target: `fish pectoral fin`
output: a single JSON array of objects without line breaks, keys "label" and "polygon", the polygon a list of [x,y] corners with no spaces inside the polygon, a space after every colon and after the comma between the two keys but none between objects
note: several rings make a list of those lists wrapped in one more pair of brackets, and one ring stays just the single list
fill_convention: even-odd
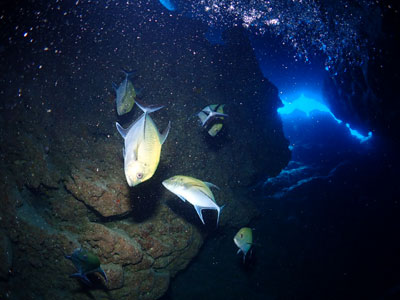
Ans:
[{"label": "fish pectoral fin", "polygon": [[118,88],[116,84],[113,82],[112,81],[112,86],[115,91],[116,92]]},{"label": "fish pectoral fin", "polygon": [[205,209],[202,207],[198,206],[194,206],[197,213],[201,220],[204,225],[205,225],[205,223],[203,219],[202,213],[202,209]]},{"label": "fish pectoral fin", "polygon": [[221,189],[217,186],[209,182],[204,181],[205,184],[210,188],[215,188],[219,190]]},{"label": "fish pectoral fin", "polygon": [[106,274],[102,268],[100,266],[97,270],[97,272],[99,272],[103,277],[108,284],[108,279]]},{"label": "fish pectoral fin", "polygon": [[168,135],[171,127],[171,123],[170,120],[166,129],[164,131],[160,136],[160,141],[161,145],[164,143],[167,138]]},{"label": "fish pectoral fin", "polygon": [[129,127],[128,129],[124,129],[117,121],[116,123],[116,127],[121,136],[125,139],[126,136],[129,130]]}]

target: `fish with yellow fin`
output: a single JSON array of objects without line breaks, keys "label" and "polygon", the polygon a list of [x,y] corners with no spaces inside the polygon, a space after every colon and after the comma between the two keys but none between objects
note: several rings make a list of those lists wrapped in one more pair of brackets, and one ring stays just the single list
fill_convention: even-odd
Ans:
[{"label": "fish with yellow fin", "polygon": [[136,102],[144,113],[125,130],[117,121],[116,126],[118,131],[124,139],[124,147],[123,151],[124,161],[124,170],[127,182],[130,187],[133,187],[151,178],[155,172],[159,164],[162,145],[165,141],[168,135],[171,125],[170,121],[167,127],[163,134],[160,134],[155,123],[150,116],[149,113],[154,112],[162,108],[164,106],[156,107],[145,107]]},{"label": "fish with yellow fin", "polygon": [[208,106],[207,106],[197,114],[203,127],[207,129],[209,135],[213,137],[217,135],[220,130],[222,129],[223,125],[222,121],[224,120],[224,117],[228,117],[228,115],[224,113],[224,108],[225,104],[213,104]]},{"label": "fish with yellow fin", "polygon": [[137,92],[134,87],[130,79],[134,75],[135,71],[129,72],[122,70],[125,74],[125,78],[118,87],[115,83],[112,83],[114,89],[116,93],[116,97],[117,115],[123,115],[130,112],[135,104],[135,100],[137,96]]},{"label": "fish with yellow fin", "polygon": [[247,254],[252,247],[253,245],[253,240],[252,229],[248,227],[243,227],[238,231],[233,240],[237,247],[239,248],[237,253],[238,255],[241,251],[243,254],[243,262],[245,262],[245,259]]},{"label": "fish with yellow fin", "polygon": [[202,181],[198,179],[191,177],[187,176],[177,175],[163,181],[162,184],[170,191],[176,195],[184,202],[188,201],[189,203],[193,205],[199,217],[203,224],[205,224],[202,214],[202,210],[207,209],[217,210],[218,213],[217,218],[217,225],[218,225],[220,213],[224,206],[219,206],[216,202],[213,194],[209,187],[218,188],[218,187],[211,183]]}]

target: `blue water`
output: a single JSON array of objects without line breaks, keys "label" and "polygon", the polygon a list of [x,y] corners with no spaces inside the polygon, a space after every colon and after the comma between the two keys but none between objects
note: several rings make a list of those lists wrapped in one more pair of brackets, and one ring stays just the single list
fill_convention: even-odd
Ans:
[{"label": "blue water", "polygon": [[[223,299],[229,291],[237,299],[373,299],[397,297],[395,275],[398,271],[389,269],[400,243],[391,235],[400,228],[396,210],[396,200],[392,197],[398,193],[394,178],[398,178],[398,170],[392,167],[394,153],[389,150],[390,144],[378,137],[355,136],[343,122],[339,122],[324,103],[310,99],[305,107],[300,104],[308,98],[302,95],[292,102],[300,101],[295,110],[284,106],[278,110],[283,122],[285,135],[289,139],[292,158],[287,167],[277,176],[268,178],[256,188],[263,194],[252,199],[261,212],[261,216],[248,224],[253,228],[255,237],[254,254],[247,263],[243,264],[232,242],[236,229],[228,229],[214,235],[207,241],[197,259],[172,284],[167,299],[205,299]],[[381,277],[382,272],[386,274],[388,280]],[[191,286],[189,290],[184,287]]]}]

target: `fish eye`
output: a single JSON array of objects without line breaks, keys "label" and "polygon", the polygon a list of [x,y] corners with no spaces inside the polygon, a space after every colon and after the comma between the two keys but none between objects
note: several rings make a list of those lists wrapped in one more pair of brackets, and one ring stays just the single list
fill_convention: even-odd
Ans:
[{"label": "fish eye", "polygon": [[243,238],[243,234],[240,234],[240,238]]},{"label": "fish eye", "polygon": [[137,173],[136,177],[137,175],[137,179],[142,179],[143,175],[143,173]]}]

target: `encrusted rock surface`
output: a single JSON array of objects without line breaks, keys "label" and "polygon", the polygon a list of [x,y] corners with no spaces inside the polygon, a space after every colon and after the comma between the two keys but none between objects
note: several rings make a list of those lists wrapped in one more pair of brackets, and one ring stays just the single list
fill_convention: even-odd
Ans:
[{"label": "encrusted rock surface", "polygon": [[[165,293],[172,277],[185,268],[198,252],[208,232],[245,224],[258,213],[242,191],[263,176],[277,174],[290,157],[276,110],[279,103],[276,89],[261,74],[247,38],[239,29],[226,33],[226,46],[212,46],[204,38],[207,27],[187,19],[171,21],[168,16],[161,16],[158,23],[140,23],[147,13],[136,17],[138,31],[129,31],[137,35],[129,45],[120,36],[106,35],[107,45],[92,46],[92,40],[85,36],[78,48],[85,49],[85,60],[74,47],[63,49],[63,57],[50,51],[43,63],[45,72],[38,72],[25,67],[32,49],[23,44],[15,51],[6,51],[3,56],[16,61],[12,69],[2,61],[1,70],[12,78],[9,82],[0,81],[6,101],[0,105],[0,174],[3,179],[0,183],[0,257],[7,261],[0,268],[0,298],[23,299],[89,299],[93,298],[126,299],[157,299]],[[134,84],[145,88],[144,103],[149,104],[164,104],[165,108],[151,115],[161,132],[172,121],[171,132],[162,150],[160,165],[152,178],[132,189],[127,186],[123,170],[122,139],[114,127],[117,120],[126,126],[142,113],[138,109],[118,120],[110,82],[122,80],[118,76],[120,67],[136,69],[139,75]],[[220,227],[216,229],[216,214],[212,211],[205,212],[206,227],[202,224],[192,206],[181,201],[161,185],[162,180],[178,174],[193,176],[213,183],[221,188],[214,193],[218,204],[227,204],[221,214]],[[74,266],[63,257],[78,247],[82,247],[98,255],[109,278],[108,284],[95,274],[90,275],[94,283],[90,288],[67,276],[75,271]],[[207,106],[215,103],[225,103],[229,115],[220,134],[213,139],[190,116]],[[66,43],[74,44],[73,35],[65,35]],[[60,35],[45,31],[49,38],[57,39]],[[71,21],[72,30],[81,30]],[[95,20],[98,11],[92,11]]]},{"label": "encrusted rock surface", "polygon": [[131,210],[131,205],[130,201],[129,188],[125,183],[125,178],[121,172],[114,169],[105,171],[102,167],[103,166],[97,167],[88,162],[84,162],[78,167],[73,169],[70,176],[65,183],[65,187],[73,196],[82,201],[88,206],[100,214],[104,217],[108,217],[112,216],[125,214]]},{"label": "encrusted rock surface", "polygon": [[0,278],[4,280],[8,279],[9,274],[10,276],[11,271],[13,255],[11,242],[7,235],[2,231],[0,231],[0,263],[1,261],[0,268]]}]

